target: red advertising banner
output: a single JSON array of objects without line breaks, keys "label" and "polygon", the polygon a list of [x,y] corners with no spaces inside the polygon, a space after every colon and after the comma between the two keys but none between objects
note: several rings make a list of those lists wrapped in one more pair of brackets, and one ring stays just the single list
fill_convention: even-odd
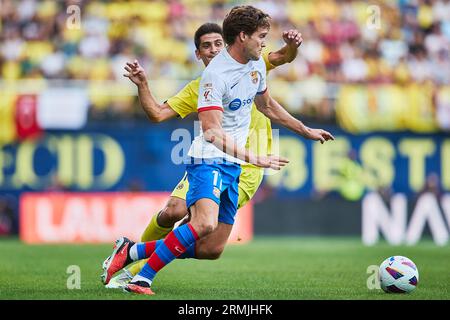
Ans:
[{"label": "red advertising banner", "polygon": [[37,103],[38,97],[35,95],[22,95],[18,97],[16,103],[16,111],[15,118],[18,137],[21,139],[34,138],[39,136],[42,132],[37,120]]},{"label": "red advertising banner", "polygon": [[[22,194],[20,201],[20,239],[27,243],[95,243],[112,242],[120,236],[126,236],[132,240],[139,241],[142,233],[150,221],[153,215],[164,207],[170,193],[158,192],[128,193],[129,192],[109,193],[26,193]],[[244,243],[250,241],[253,236],[253,207],[250,202],[238,212],[236,221],[229,239],[229,243]]]}]

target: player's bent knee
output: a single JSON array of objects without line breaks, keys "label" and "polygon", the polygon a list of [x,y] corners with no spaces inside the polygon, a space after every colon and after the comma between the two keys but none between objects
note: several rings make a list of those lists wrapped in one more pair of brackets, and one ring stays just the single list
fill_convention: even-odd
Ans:
[{"label": "player's bent knee", "polygon": [[187,210],[186,201],[183,199],[175,197],[171,197],[168,202],[166,207],[169,212],[175,215],[183,216],[183,217],[187,214]]},{"label": "player's bent knee", "polygon": [[206,223],[204,224],[203,224],[201,228],[203,232],[201,232],[205,235],[209,234],[214,231],[215,225],[211,223]]},{"label": "player's bent knee", "polygon": [[217,225],[212,222],[201,222],[199,223],[192,223],[193,226],[197,233],[199,237],[203,237],[213,232]]},{"label": "player's bent knee", "polygon": [[164,220],[166,223],[169,222],[173,224],[184,218],[187,214],[187,210],[185,201],[181,199],[177,198],[171,198],[168,202],[166,206],[161,212],[160,216],[160,220]]}]

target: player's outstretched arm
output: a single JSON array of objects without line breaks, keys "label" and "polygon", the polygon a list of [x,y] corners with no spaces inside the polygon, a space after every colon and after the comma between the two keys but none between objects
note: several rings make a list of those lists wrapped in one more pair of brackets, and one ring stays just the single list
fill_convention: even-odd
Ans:
[{"label": "player's outstretched arm", "polygon": [[298,52],[298,48],[303,41],[302,35],[299,31],[295,29],[290,29],[292,30],[283,31],[282,35],[283,39],[286,44],[280,49],[278,51],[272,52],[268,55],[268,59],[271,65],[275,66],[279,66],[288,63],[292,62],[296,57]]},{"label": "player's outstretched arm", "polygon": [[320,129],[316,129],[310,128],[306,126],[299,120],[295,118],[291,115],[274,99],[270,95],[267,90],[264,94],[258,95],[256,96],[255,101],[258,110],[264,114],[270,119],[275,122],[289,129],[305,138],[309,139],[323,143],[329,140],[334,140],[334,136],[330,133],[324,130]]},{"label": "player's outstretched arm", "polygon": [[207,111],[199,112],[199,119],[203,130],[204,138],[207,141],[214,144],[217,148],[231,156],[259,167],[266,168],[270,168],[275,170],[279,170],[289,162],[286,158],[274,155],[264,156],[257,156],[253,154],[247,149],[238,147],[234,139],[225,132],[222,127],[222,111],[216,110],[209,110]]},{"label": "player's outstretched arm", "polygon": [[147,78],[144,69],[140,65],[136,59],[133,63],[127,62],[124,68],[127,72],[124,76],[129,78],[138,88],[138,93],[141,105],[148,117],[151,122],[159,123],[178,116],[178,114],[166,103],[162,104],[158,104],[151,92],[149,88]]}]

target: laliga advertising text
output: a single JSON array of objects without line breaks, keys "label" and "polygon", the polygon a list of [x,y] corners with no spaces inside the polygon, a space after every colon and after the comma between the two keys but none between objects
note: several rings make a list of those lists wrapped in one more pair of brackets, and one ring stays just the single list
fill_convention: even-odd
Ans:
[{"label": "laliga advertising text", "polygon": [[184,304],[186,305],[178,307],[178,315],[193,315],[202,316],[208,318],[215,315],[228,316],[231,318],[236,315],[250,317],[250,316],[273,315],[271,308],[272,308],[272,305],[260,304],[223,304],[219,307],[214,306],[203,306]]}]

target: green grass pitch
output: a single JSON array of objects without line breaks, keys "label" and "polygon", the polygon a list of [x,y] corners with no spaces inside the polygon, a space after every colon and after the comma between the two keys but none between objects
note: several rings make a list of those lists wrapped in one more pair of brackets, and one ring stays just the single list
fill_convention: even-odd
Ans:
[{"label": "green grass pitch", "polygon": [[[124,293],[120,290],[105,289],[100,281],[101,263],[111,252],[112,245],[26,245],[15,239],[0,239],[0,299],[172,299],[176,300],[205,299],[299,300],[304,299],[413,299],[450,299],[450,246],[438,247],[429,240],[424,240],[415,246],[390,246],[385,243],[381,243],[372,247],[363,246],[359,238],[256,237],[251,243],[243,245],[229,245],[220,259],[215,261],[179,260],[173,262],[158,274],[152,287],[156,294],[150,297]],[[410,294],[387,294],[379,290],[368,290],[367,281],[371,274],[366,273],[369,265],[379,265],[383,260],[392,255],[403,255],[413,260],[418,266],[420,279],[418,288]],[[80,266],[80,289],[67,289],[67,283],[71,274],[67,273],[67,268],[72,265]]]}]

